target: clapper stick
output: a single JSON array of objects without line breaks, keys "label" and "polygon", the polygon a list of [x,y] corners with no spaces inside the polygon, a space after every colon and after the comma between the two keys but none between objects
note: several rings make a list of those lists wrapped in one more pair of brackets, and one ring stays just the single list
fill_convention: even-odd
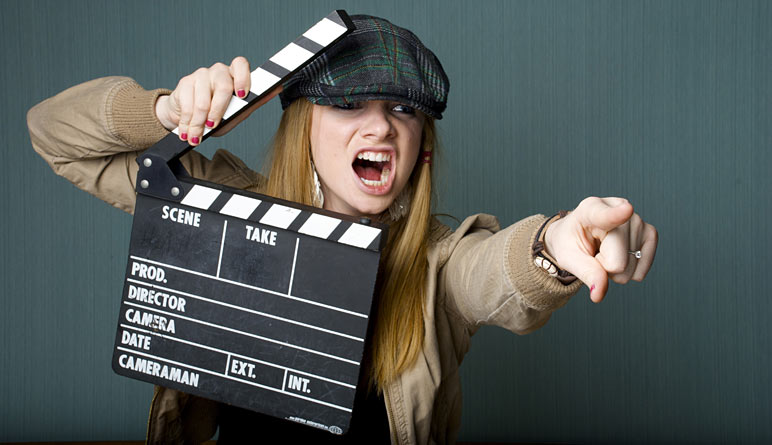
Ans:
[{"label": "clapper stick", "polygon": [[[224,127],[234,121],[243,113],[257,106],[264,99],[268,99],[277,93],[283,82],[312,61],[325,50],[353,31],[354,25],[344,10],[337,10],[325,17],[292,42],[279,51],[251,73],[251,87],[247,96],[243,99],[233,95],[222,119],[216,128],[205,128],[202,137],[202,142],[207,139],[212,131]],[[140,167],[137,177],[137,192],[180,202],[182,190],[176,178],[178,176],[188,176],[184,169],[178,162],[179,157],[194,147],[179,138],[179,129],[177,128],[137,158]]]},{"label": "clapper stick", "polygon": [[[115,373],[339,434],[348,430],[358,388],[381,251],[387,238],[387,226],[372,221],[315,208],[192,178],[184,170],[177,159],[192,147],[172,133],[140,157],[136,203],[112,363]],[[273,93],[285,79],[354,27],[344,11],[336,10],[252,73],[252,89],[244,101],[234,97],[221,124],[225,125]]]}]

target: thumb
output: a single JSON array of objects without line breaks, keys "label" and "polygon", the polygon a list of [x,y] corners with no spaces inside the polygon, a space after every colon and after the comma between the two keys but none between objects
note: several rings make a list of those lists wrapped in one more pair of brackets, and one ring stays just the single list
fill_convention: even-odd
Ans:
[{"label": "thumb", "polygon": [[606,271],[594,256],[583,254],[580,257],[563,265],[564,269],[576,276],[580,280],[587,285],[590,291],[590,297],[593,302],[598,303],[602,301],[608,289],[608,275]]},{"label": "thumb", "polygon": [[582,225],[586,228],[592,229],[594,228],[607,232],[623,224],[630,219],[633,214],[633,207],[625,198],[589,198],[580,203],[576,210]]}]

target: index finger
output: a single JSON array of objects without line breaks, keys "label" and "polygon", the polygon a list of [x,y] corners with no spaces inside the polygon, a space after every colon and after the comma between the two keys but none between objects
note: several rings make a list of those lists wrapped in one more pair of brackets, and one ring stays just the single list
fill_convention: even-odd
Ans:
[{"label": "index finger", "polygon": [[245,57],[240,56],[233,59],[233,60],[229,67],[230,73],[234,80],[234,92],[236,96],[243,99],[248,93],[251,87],[250,68],[248,61]]}]

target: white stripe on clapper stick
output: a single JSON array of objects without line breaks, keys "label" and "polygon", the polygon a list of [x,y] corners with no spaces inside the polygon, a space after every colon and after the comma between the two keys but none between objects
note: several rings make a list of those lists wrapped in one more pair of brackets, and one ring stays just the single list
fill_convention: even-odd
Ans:
[{"label": "white stripe on clapper stick", "polygon": [[340,223],[340,220],[319,214],[314,213],[309,218],[297,232],[325,239],[327,239],[334,230]]},{"label": "white stripe on clapper stick", "polygon": [[194,185],[192,189],[189,191],[181,202],[181,204],[202,209],[207,210],[220,194],[220,190],[215,189],[198,185]]},{"label": "white stripe on clapper stick", "polygon": [[290,71],[292,71],[312,57],[314,54],[294,43],[289,43],[287,46],[270,58],[270,61],[277,64]]},{"label": "white stripe on clapper stick", "polygon": [[260,219],[260,223],[276,227],[283,229],[287,229],[289,226],[301,212],[299,209],[296,209],[277,204],[273,204],[263,217]]},{"label": "white stripe on clapper stick", "polygon": [[234,194],[220,211],[219,213],[243,219],[247,219],[261,203],[261,200],[256,199],[240,195]]},{"label": "white stripe on clapper stick", "polygon": [[251,81],[251,92],[259,96],[278,83],[282,79],[259,67],[250,74]]},{"label": "white stripe on clapper stick", "polygon": [[375,238],[381,233],[380,229],[359,224],[354,223],[343,235],[338,242],[366,249]]},{"label": "white stripe on clapper stick", "polygon": [[323,46],[327,46],[338,37],[345,32],[346,28],[343,27],[325,17],[315,25],[304,33],[303,36]]}]

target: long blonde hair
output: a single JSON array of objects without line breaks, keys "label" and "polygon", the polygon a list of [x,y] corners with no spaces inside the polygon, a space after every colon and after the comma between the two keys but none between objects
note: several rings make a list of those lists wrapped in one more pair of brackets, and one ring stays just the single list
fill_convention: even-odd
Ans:
[{"label": "long blonde hair", "polygon": [[[413,364],[422,348],[424,339],[424,308],[426,285],[428,238],[431,215],[432,176],[430,163],[421,162],[420,155],[407,186],[411,188],[412,194],[407,215],[390,224],[388,241],[381,257],[381,275],[377,292],[377,318],[370,342],[371,356],[368,372],[370,385],[380,391],[390,382]],[[300,99],[293,102],[284,112],[272,143],[270,165],[267,181],[261,193],[312,206],[315,189],[311,164],[310,131],[313,105],[306,100]],[[427,116],[424,124],[421,151],[434,151],[436,144],[434,120]]]}]

